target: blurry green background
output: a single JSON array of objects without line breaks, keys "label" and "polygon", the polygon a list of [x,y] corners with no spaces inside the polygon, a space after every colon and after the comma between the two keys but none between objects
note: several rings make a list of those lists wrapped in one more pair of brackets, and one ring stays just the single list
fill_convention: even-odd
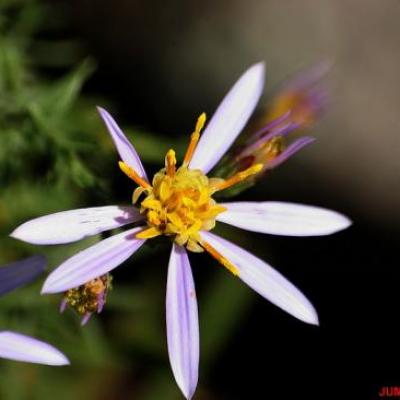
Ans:
[{"label": "blurry green background", "polygon": [[[280,238],[251,234],[241,235],[238,230],[219,227],[219,231],[268,261],[303,290],[320,312],[321,328],[308,327],[270,305],[204,255],[191,257],[199,300],[201,339],[200,383],[194,399],[224,399],[345,398],[342,393],[354,390],[357,399],[372,398],[381,384],[400,384],[399,372],[392,360],[400,355],[396,343],[400,331],[391,317],[397,312],[399,275],[396,250],[399,234],[400,168],[399,110],[400,98],[398,73],[400,69],[399,40],[400,2],[396,0],[306,1],[225,0],[217,2],[98,0],[51,1],[37,0],[0,0],[0,264],[41,252],[49,258],[49,269],[101,237],[65,246],[39,247],[23,244],[7,237],[14,227],[29,218],[71,208],[111,204],[128,204],[133,187],[117,168],[118,156],[95,108],[96,103],[110,110],[130,137],[151,174],[159,169],[166,151],[173,146],[181,156],[197,116],[204,110],[210,115],[227,90],[250,64],[265,59],[267,66],[267,85],[261,109],[286,77],[322,59],[333,63],[330,81],[332,92],[331,107],[326,117],[313,129],[318,141],[268,176],[261,184],[242,195],[241,199],[296,201],[324,206],[348,214],[355,222],[353,229],[329,238]],[[12,329],[43,338],[56,345],[71,358],[72,367],[52,368],[0,360],[0,400],[129,399],[150,400],[182,398],[169,369],[165,337],[164,306],[168,245],[162,243],[142,250],[114,273],[114,287],[103,312],[81,329],[78,316],[69,310],[62,315],[58,313],[60,296],[39,296],[41,281],[0,299],[0,329]],[[364,346],[359,339],[369,340]]]}]

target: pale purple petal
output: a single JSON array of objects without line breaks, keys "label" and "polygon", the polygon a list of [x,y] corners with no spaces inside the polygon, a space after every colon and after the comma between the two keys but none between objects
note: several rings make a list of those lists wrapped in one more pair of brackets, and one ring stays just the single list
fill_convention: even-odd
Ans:
[{"label": "pale purple petal", "polygon": [[332,234],[347,228],[351,225],[351,221],[343,215],[337,212],[318,207],[292,203],[278,202],[234,202],[219,204],[228,210],[217,216],[217,220],[246,230],[276,235],[291,236],[319,236]]},{"label": "pale purple petal", "polygon": [[33,281],[44,272],[46,265],[46,258],[41,255],[37,255],[21,260],[0,267],[0,295],[3,295],[13,290],[23,286]]},{"label": "pale purple petal", "polygon": [[174,376],[179,387],[187,399],[191,399],[196,389],[198,378],[199,350],[199,334],[198,313],[196,296],[193,278],[189,261],[186,251],[184,247],[173,244],[169,262],[166,301],[167,336],[169,357]]},{"label": "pale purple petal", "polygon": [[294,130],[299,126],[291,122],[287,122],[289,123],[279,125],[273,130],[266,135],[260,138],[254,142],[250,144],[245,147],[243,152],[238,157],[243,157],[247,155],[251,154],[255,151],[260,148],[268,141],[277,136],[282,136],[282,137],[286,136]]},{"label": "pale purple petal", "polygon": [[138,154],[130,142],[119,127],[111,115],[104,109],[100,107],[96,107],[106,125],[119,154],[123,162],[132,168],[144,179],[148,180],[147,176]]},{"label": "pale purple petal", "polygon": [[64,312],[66,309],[68,305],[68,302],[66,298],[63,298],[60,303],[59,310],[60,313],[64,313]]},{"label": "pale purple petal", "polygon": [[[287,137],[293,130],[297,129],[301,126],[300,125],[292,121],[288,120],[289,121],[285,124],[281,124],[281,126],[278,126],[265,135],[263,138],[264,143],[273,138],[277,136]],[[290,111],[288,114],[290,119]]]},{"label": "pale purple petal", "polygon": [[241,279],[254,290],[274,304],[300,320],[310,324],[318,325],[318,317],[314,308],[307,298],[291,283],[278,272],[265,262],[238,246],[209,232],[202,232],[201,235],[204,240],[209,243],[219,252],[237,267],[239,271],[239,278]]},{"label": "pale purple petal", "polygon": [[81,320],[81,326],[85,326],[88,322],[90,319],[92,315],[92,313],[88,312],[84,314]]},{"label": "pale purple petal", "polygon": [[306,91],[312,88],[321,83],[321,82],[326,76],[332,68],[332,62],[328,60],[323,60],[307,69],[300,72],[296,74],[293,78],[288,81],[284,87],[287,90]]},{"label": "pale purple petal", "polygon": [[281,164],[300,150],[304,147],[314,142],[316,138],[304,136],[298,139],[292,143],[280,154],[275,158],[267,163],[265,167],[267,169],[275,168],[276,167]]},{"label": "pale purple petal", "polygon": [[143,228],[134,228],[125,232],[110,237],[76,254],[64,262],[47,277],[42,289],[42,293],[54,293],[63,292],[69,289],[77,287],[110,271],[122,263],[141,247],[145,240],[136,239],[135,235]]},{"label": "pale purple petal", "polygon": [[287,112],[269,122],[262,128],[250,136],[251,141],[253,141],[262,137],[264,138],[268,137],[269,139],[277,135],[273,132],[275,132],[275,128],[279,128],[278,127],[283,124],[286,125],[291,122],[290,121],[290,116],[291,112],[287,110]]},{"label": "pale purple petal", "polygon": [[69,361],[66,356],[54,347],[44,342],[38,340],[34,338],[17,333],[8,331],[0,331],[0,357],[13,360],[56,366],[68,365]]},{"label": "pale purple petal", "polygon": [[97,313],[101,313],[103,309],[105,304],[105,299],[106,293],[104,290],[102,293],[97,296]]},{"label": "pale purple petal", "polygon": [[235,140],[238,135],[243,129],[257,104],[263,90],[264,82],[265,67],[263,63],[259,63],[254,65],[245,72],[225,97],[205,129],[201,137],[190,163],[190,169],[199,169],[206,173],[212,169],[225,153]]},{"label": "pale purple petal", "polygon": [[11,237],[34,244],[44,245],[45,244],[60,244],[72,242],[80,240],[86,237],[123,226],[127,224],[142,220],[143,218],[137,209],[132,206],[128,207],[114,206],[105,206],[101,207],[85,208],[60,212],[48,215],[31,220],[21,225],[12,232]]}]

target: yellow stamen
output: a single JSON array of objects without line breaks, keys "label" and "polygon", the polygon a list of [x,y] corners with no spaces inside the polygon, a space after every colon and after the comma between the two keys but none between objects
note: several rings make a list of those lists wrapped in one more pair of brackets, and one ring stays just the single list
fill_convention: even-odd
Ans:
[{"label": "yellow stamen", "polygon": [[138,187],[134,190],[132,198],[132,203],[135,205],[141,195],[142,194],[145,192],[149,191],[148,190],[147,188],[144,188],[140,186],[141,187]]},{"label": "yellow stamen", "polygon": [[259,163],[254,165],[243,171],[237,173],[226,180],[221,182],[221,181],[216,183],[213,187],[213,191],[218,191],[223,190],[232,186],[248,178],[249,177],[258,173],[263,169],[263,164]]},{"label": "yellow stamen", "polygon": [[232,273],[233,275],[238,276],[239,274],[239,269],[232,263],[220,253],[212,246],[207,242],[203,241],[199,242],[203,248],[214,258]]},{"label": "yellow stamen", "polygon": [[159,211],[161,211],[162,207],[161,202],[158,200],[153,198],[149,198],[150,196],[149,197],[142,201],[141,206],[148,209]]},{"label": "yellow stamen", "polygon": [[187,242],[186,246],[188,250],[194,252],[199,253],[204,252],[203,246],[202,248],[195,240],[189,239]]},{"label": "yellow stamen", "polygon": [[[144,192],[146,196],[140,203],[140,213],[146,217],[147,225],[142,231],[136,234],[137,239],[147,239],[162,235],[172,237],[176,244],[184,246],[190,251],[199,252],[205,251],[200,242],[200,231],[208,231],[214,228],[217,215],[225,211],[225,207],[218,205],[212,197],[215,185],[226,182],[222,180],[210,180],[200,169],[189,169],[186,164],[176,169],[175,151],[170,149],[165,158],[165,167],[155,174],[150,187],[146,188],[140,187],[135,190],[134,200],[138,200],[139,196]],[[205,114],[202,114],[198,119],[186,157],[186,162],[189,162],[195,148],[201,130],[205,122]],[[236,269],[221,256],[217,258],[229,269],[236,274]],[[133,172],[121,163],[122,168],[130,176]]]},{"label": "yellow stamen", "polygon": [[156,227],[160,226],[162,224],[162,220],[161,220],[159,215],[156,211],[150,210],[147,213],[147,219],[150,224]]},{"label": "yellow stamen", "polygon": [[137,233],[135,237],[138,239],[148,239],[153,238],[162,234],[162,232],[155,227],[151,227],[149,228],[144,230],[138,233]]},{"label": "yellow stamen", "polygon": [[169,177],[173,177],[175,175],[176,169],[176,162],[175,151],[171,149],[167,152],[165,159],[165,162],[166,172]]},{"label": "yellow stamen", "polygon": [[196,124],[195,129],[196,130],[192,133],[190,142],[185,155],[184,157],[183,166],[187,166],[191,160],[194,152],[195,150],[200,137],[200,132],[203,128],[206,121],[206,114],[202,113],[199,117]]},{"label": "yellow stamen", "polygon": [[132,168],[122,161],[119,161],[119,166],[123,173],[129,177],[131,179],[140,186],[144,188],[150,188],[151,186],[146,180],[139,176],[137,172]]}]

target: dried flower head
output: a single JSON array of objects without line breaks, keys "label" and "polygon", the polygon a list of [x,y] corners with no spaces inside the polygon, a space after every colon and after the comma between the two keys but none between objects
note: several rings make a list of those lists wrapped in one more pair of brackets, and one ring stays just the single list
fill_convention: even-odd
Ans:
[{"label": "dried flower head", "polygon": [[68,306],[74,310],[83,317],[81,322],[82,326],[86,324],[93,313],[100,313],[102,310],[105,304],[108,292],[112,289],[112,277],[110,274],[106,274],[89,281],[81,286],[67,290],[64,294],[60,307],[60,311],[63,312],[66,308]]}]

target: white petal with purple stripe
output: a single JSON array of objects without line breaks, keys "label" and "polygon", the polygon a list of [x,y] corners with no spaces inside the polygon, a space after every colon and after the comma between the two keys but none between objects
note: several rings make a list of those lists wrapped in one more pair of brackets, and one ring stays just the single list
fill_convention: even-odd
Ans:
[{"label": "white petal with purple stripe", "polygon": [[255,108],[263,90],[264,84],[265,67],[263,63],[258,63],[249,68],[240,78],[225,97],[208,124],[201,137],[190,163],[190,169],[200,169],[206,174],[212,169],[225,153],[232,144],[244,127]]},{"label": "white petal with purple stripe", "polygon": [[237,267],[239,271],[238,277],[241,279],[254,290],[277,306],[284,310],[293,316],[307,323],[311,324],[318,325],[318,316],[313,306],[307,298],[291,283],[278,272],[265,262],[238,246],[209,232],[202,232],[201,235],[204,240],[209,243],[220,253]]},{"label": "white petal with purple stripe", "polygon": [[122,263],[141,247],[145,240],[135,238],[135,235],[143,228],[134,228],[125,232],[110,237],[76,254],[64,262],[49,275],[44,284],[42,289],[42,293],[56,293],[65,291],[72,288],[77,287],[110,271]]},{"label": "white petal with purple stripe", "polygon": [[138,154],[130,142],[119,127],[118,125],[111,115],[104,109],[98,106],[97,108],[102,118],[106,125],[119,154],[123,162],[135,170],[139,175],[141,177],[148,180],[145,170],[141,162],[140,158]]},{"label": "white petal with purple stripe", "polygon": [[46,343],[31,337],[17,333],[8,331],[0,331],[0,358],[4,358],[12,360],[56,366],[68,365],[69,361],[66,356],[54,347]]},{"label": "white petal with purple stripe", "polygon": [[138,210],[133,207],[106,206],[102,207],[85,208],[60,212],[48,215],[31,220],[23,224],[14,230],[11,235],[12,237],[29,243],[42,245],[49,244],[59,244],[68,243],[80,240],[88,236],[95,235],[102,232],[120,227],[143,219]]},{"label": "white petal with purple stripe", "polygon": [[198,378],[199,350],[199,334],[198,313],[196,296],[193,278],[187,253],[184,247],[173,244],[169,261],[167,287],[166,302],[167,336],[169,357],[173,373],[177,383],[186,398],[191,399],[196,389]]},{"label": "white petal with purple stripe", "polygon": [[230,203],[222,203],[221,206],[226,207],[227,211],[222,213],[217,216],[217,220],[244,229],[251,231],[277,235],[292,236],[314,236],[329,235],[344,229],[351,225],[351,221],[343,215],[337,212],[318,207],[292,203],[278,202],[234,202]]}]

